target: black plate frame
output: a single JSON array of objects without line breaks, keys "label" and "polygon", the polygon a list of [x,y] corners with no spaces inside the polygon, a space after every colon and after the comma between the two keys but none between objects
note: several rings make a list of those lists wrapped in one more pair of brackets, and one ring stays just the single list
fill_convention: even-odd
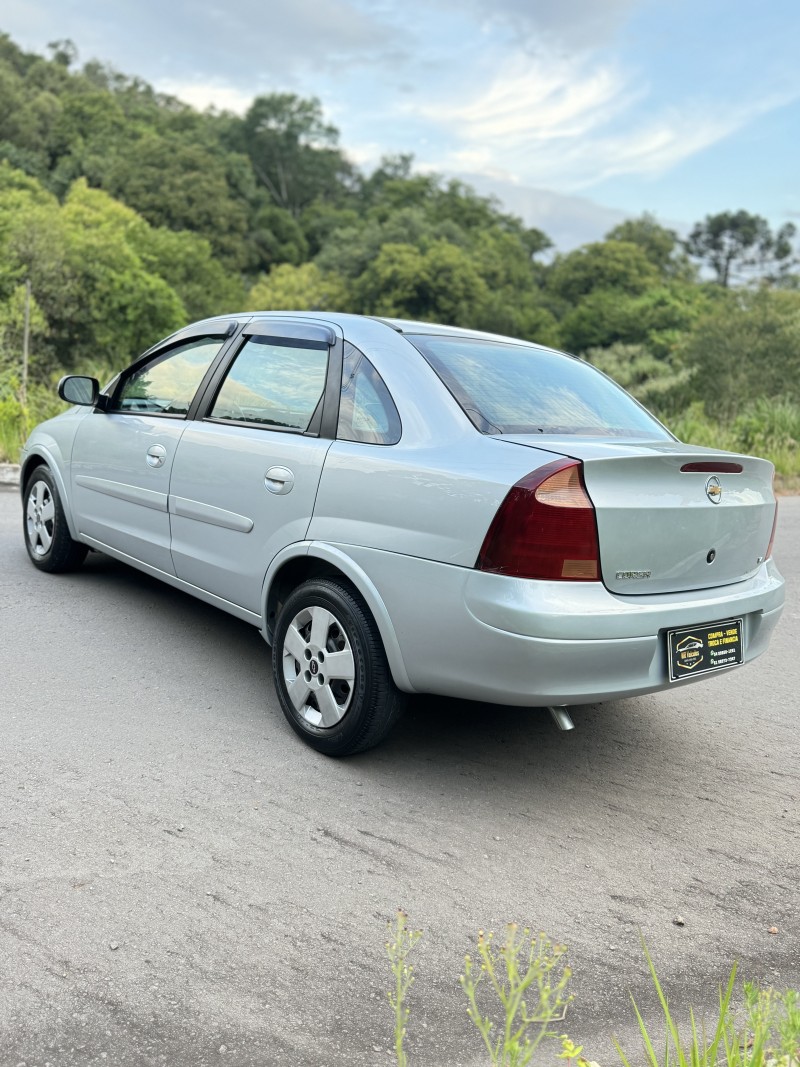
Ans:
[{"label": "black plate frame", "polygon": [[[666,634],[666,649],[669,680],[671,683],[712,673],[742,664],[744,648],[743,618],[734,618],[695,626],[669,630]],[[695,666],[689,667],[688,662],[695,662]],[[682,659],[686,666],[680,667]]]}]

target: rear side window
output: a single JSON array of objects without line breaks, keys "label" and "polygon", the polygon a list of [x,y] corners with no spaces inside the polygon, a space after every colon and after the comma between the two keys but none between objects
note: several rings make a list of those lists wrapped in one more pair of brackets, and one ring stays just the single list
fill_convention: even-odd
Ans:
[{"label": "rear side window", "polygon": [[322,342],[290,339],[251,337],[237,355],[218,393],[210,414],[213,419],[256,425],[279,430],[305,431],[323,395],[327,371],[328,346]]},{"label": "rear side window", "polygon": [[383,380],[370,362],[358,349],[348,343],[345,347],[337,436],[341,440],[387,445],[398,443],[401,435],[401,425],[398,412]]},{"label": "rear side window", "polygon": [[170,415],[186,415],[192,400],[205,374],[224,342],[223,338],[197,338],[190,342],[179,345],[157,355],[123,379],[115,398],[113,409],[118,411]]},{"label": "rear side window", "polygon": [[405,335],[426,358],[476,427],[486,434],[555,434],[632,437],[673,440],[663,427],[623,390],[594,368],[573,357],[544,349],[480,339]]}]

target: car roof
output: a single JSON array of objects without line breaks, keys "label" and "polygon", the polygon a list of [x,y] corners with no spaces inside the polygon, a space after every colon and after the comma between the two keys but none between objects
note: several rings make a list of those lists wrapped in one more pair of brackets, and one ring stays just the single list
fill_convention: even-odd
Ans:
[{"label": "car roof", "polygon": [[489,332],[416,320],[374,316],[364,316],[351,313],[332,311],[244,311],[211,317],[191,324],[192,328],[239,319],[260,320],[267,322],[272,319],[283,320],[290,319],[332,323],[340,326],[346,335],[369,323],[381,324],[400,334],[451,336],[456,337],[491,340],[506,343],[513,343],[553,351],[549,347],[527,340]]}]

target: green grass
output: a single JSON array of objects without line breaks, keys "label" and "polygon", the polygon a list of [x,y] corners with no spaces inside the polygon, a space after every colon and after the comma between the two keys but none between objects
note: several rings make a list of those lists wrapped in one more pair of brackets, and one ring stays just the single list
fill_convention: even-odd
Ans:
[{"label": "green grass", "polygon": [[[688,1026],[681,1031],[644,941],[643,948],[666,1030],[666,1042],[663,1050],[656,1048],[651,1033],[635,1000],[631,997],[642,1040],[644,1061],[648,1067],[800,1067],[800,1000],[795,990],[781,992],[770,988],[763,989],[752,983],[744,983],[744,1010],[736,1014],[731,1007],[736,981],[737,965],[733,966],[725,988],[720,988],[717,1017],[710,1029],[689,1009]],[[618,1043],[617,1050],[624,1067],[635,1067]]]}]

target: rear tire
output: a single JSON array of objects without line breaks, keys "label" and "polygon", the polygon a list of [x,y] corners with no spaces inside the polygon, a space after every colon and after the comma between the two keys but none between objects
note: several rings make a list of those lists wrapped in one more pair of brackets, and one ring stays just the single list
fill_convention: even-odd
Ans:
[{"label": "rear tire", "polygon": [[40,465],[32,472],[26,484],[23,496],[23,525],[26,548],[33,564],[42,571],[53,573],[65,572],[77,568],[82,563],[88,551],[88,546],[74,541],[70,535],[63,506],[52,474],[48,467]]},{"label": "rear tire", "polygon": [[330,579],[315,579],[303,583],[285,600],[276,623],[272,652],[273,675],[280,706],[294,731],[316,750],[330,756],[346,756],[376,746],[391,730],[407,700],[394,685],[377,625],[360,597],[348,587]]}]

